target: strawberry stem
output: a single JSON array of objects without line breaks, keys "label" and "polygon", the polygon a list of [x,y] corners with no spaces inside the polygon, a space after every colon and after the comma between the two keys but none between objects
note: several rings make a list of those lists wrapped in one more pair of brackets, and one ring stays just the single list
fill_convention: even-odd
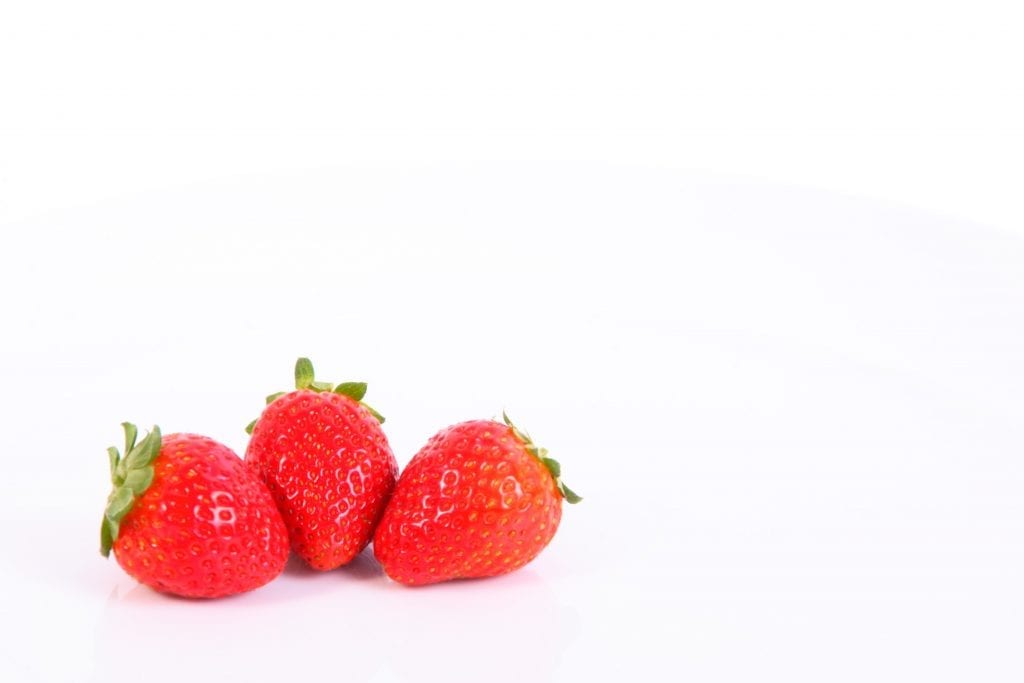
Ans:
[{"label": "strawberry stem", "polygon": [[[384,423],[385,419],[380,413],[362,400],[367,390],[367,384],[363,382],[343,382],[336,385],[316,380],[313,365],[309,358],[301,357],[296,361],[294,373],[296,390],[308,390],[318,392],[332,392],[349,397],[364,407],[380,423]],[[267,405],[289,392],[277,392],[265,397]],[[253,420],[244,430],[251,435],[258,420]]]},{"label": "strawberry stem", "polygon": [[118,538],[120,524],[123,518],[131,509],[136,501],[151,485],[154,477],[153,463],[160,450],[162,437],[159,427],[154,426],[144,439],[136,445],[137,429],[134,424],[126,422],[122,424],[125,434],[125,453],[123,458],[116,447],[107,448],[111,479],[113,487],[108,497],[101,526],[101,555],[108,557],[113,544]]},{"label": "strawberry stem", "polygon": [[313,366],[309,358],[302,357],[297,360],[294,373],[295,377],[295,388],[299,390],[308,388],[313,384],[315,375]]},{"label": "strawberry stem", "polygon": [[548,449],[535,445],[527,432],[517,427],[510,419],[504,410],[502,416],[505,423],[519,440],[523,442],[528,452],[545,466],[553,477],[559,491],[568,503],[573,504],[580,502],[582,498],[565,485],[561,478],[561,467],[558,461],[548,457]]}]

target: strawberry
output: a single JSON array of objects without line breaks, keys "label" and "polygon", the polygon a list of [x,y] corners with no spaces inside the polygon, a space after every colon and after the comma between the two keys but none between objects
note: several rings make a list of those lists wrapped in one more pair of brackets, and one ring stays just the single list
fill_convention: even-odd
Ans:
[{"label": "strawberry", "polygon": [[361,401],[366,391],[366,383],[343,383],[336,386],[315,381],[312,363],[307,358],[299,358],[295,370],[296,391],[270,395],[261,417],[249,426],[251,438],[244,458],[267,484],[287,526],[292,547],[312,568],[330,570],[349,562],[367,545],[396,481],[398,466],[380,425],[385,418]]},{"label": "strawberry", "polygon": [[282,572],[289,554],[286,528],[267,489],[231,449],[207,437],[191,434],[173,434],[162,437],[158,426],[136,445],[137,427],[123,422],[126,439],[124,458],[113,446],[108,451],[113,489],[109,497],[101,528],[101,553],[108,557],[112,548],[118,562],[131,577],[156,590],[187,597],[213,598],[244,592],[263,586]]},{"label": "strawberry", "polygon": [[468,421],[447,428],[434,435],[404,469],[374,536],[374,552],[389,577],[406,585],[424,585],[452,579],[495,576],[513,571],[533,560],[552,539],[560,523],[562,498],[573,504],[582,500],[560,481],[560,465],[503,414],[505,425],[493,420]]}]

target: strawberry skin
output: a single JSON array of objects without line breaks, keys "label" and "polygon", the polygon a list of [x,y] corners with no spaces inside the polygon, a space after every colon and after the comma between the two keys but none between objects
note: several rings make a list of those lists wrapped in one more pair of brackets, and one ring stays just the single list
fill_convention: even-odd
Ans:
[{"label": "strawberry skin", "polygon": [[470,421],[451,426],[434,435],[404,469],[374,536],[374,553],[388,575],[394,580],[413,587],[452,579],[487,577],[512,572],[534,559],[552,539],[560,523],[562,497],[574,503],[581,499],[561,483],[559,464],[547,457],[547,451],[536,447],[526,434],[507,421],[506,425],[490,420]]},{"label": "strawberry skin", "polygon": [[207,437],[191,434],[173,434],[162,437],[157,427],[136,447],[134,426],[125,423],[127,442],[124,460],[111,448],[111,470],[115,486],[104,518],[101,550],[107,555],[112,547],[119,565],[133,578],[158,591],[193,598],[214,598],[245,592],[266,584],[283,571],[289,553],[285,526],[266,487],[229,448]]},{"label": "strawberry skin", "polygon": [[286,524],[293,550],[313,568],[327,571],[348,563],[368,544],[396,481],[399,467],[380,426],[380,415],[361,402],[366,384],[348,383],[335,387],[313,381],[311,363],[301,358],[296,369],[296,384],[302,388],[292,392],[268,397],[269,403],[253,427],[245,459],[266,483]]}]

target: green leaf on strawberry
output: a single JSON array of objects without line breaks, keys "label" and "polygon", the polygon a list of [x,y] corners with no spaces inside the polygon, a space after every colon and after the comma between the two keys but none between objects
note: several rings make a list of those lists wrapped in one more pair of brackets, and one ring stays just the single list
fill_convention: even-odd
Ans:
[{"label": "green leaf on strawberry", "polygon": [[364,382],[344,382],[337,385],[333,390],[337,393],[348,396],[354,400],[359,401],[365,396],[367,389],[367,384]]},{"label": "green leaf on strawberry", "polygon": [[132,507],[136,499],[144,493],[152,483],[154,474],[152,464],[160,450],[162,438],[159,427],[155,426],[143,440],[136,445],[137,431],[136,425],[126,422],[122,424],[125,434],[125,454],[123,458],[115,447],[107,448],[111,480],[113,487],[108,499],[101,527],[101,552],[105,557],[109,555],[113,542],[117,540],[121,520]]},{"label": "green leaf on strawberry", "polygon": [[559,462],[547,456],[548,452],[546,448],[536,446],[527,432],[517,427],[510,419],[504,410],[502,416],[506,425],[511,428],[514,435],[525,444],[527,451],[541,462],[551,474],[559,491],[567,502],[571,504],[579,503],[583,499],[573,491],[561,481],[561,468]]},{"label": "green leaf on strawberry", "polygon": [[[308,390],[316,392],[331,392],[351,398],[362,406],[380,423],[385,423],[385,418],[380,413],[362,400],[367,392],[367,384],[363,382],[343,382],[336,385],[326,382],[317,381],[312,363],[309,358],[301,357],[296,361],[294,373],[296,390]],[[268,405],[290,392],[277,392],[266,396],[266,404]],[[256,424],[257,419],[246,425],[245,432],[251,435]]]}]

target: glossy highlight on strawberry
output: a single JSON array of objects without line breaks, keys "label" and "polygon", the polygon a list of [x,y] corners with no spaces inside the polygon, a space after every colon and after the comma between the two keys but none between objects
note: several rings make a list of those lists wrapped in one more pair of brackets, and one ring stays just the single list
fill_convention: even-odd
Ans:
[{"label": "glossy highlight on strawberry", "polygon": [[113,487],[101,526],[101,552],[107,556],[112,549],[120,566],[136,580],[156,590],[185,597],[214,598],[245,592],[266,584],[282,572],[289,553],[285,526],[266,487],[229,448],[211,439],[191,433],[162,436],[157,426],[137,445],[135,426],[125,422],[126,446],[123,459],[115,448],[108,449]]},{"label": "glossy highlight on strawberry", "polygon": [[368,544],[397,479],[398,465],[381,428],[382,416],[361,401],[366,391],[366,384],[353,382],[336,385],[316,382],[310,360],[301,357],[296,364],[296,391],[271,395],[261,417],[251,425],[251,439],[245,454],[246,461],[267,485],[287,526],[293,550],[315,569],[330,570],[349,562]]},{"label": "glossy highlight on strawberry", "polygon": [[391,579],[407,585],[424,585],[452,579],[490,577],[514,571],[534,559],[552,540],[560,524],[562,498],[572,503],[582,500],[560,481],[560,466],[505,416],[505,424],[490,420],[467,421],[441,430],[414,456],[402,474],[374,536],[374,553]]}]

